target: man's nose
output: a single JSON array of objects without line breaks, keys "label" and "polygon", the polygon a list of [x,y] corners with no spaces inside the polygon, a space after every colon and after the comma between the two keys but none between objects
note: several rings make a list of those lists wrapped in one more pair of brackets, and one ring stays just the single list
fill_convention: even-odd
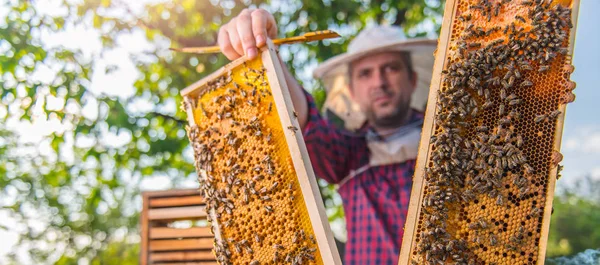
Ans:
[{"label": "man's nose", "polygon": [[385,74],[385,71],[380,71],[375,75],[374,76],[374,85],[376,88],[387,89],[387,88],[389,84],[387,77]]}]

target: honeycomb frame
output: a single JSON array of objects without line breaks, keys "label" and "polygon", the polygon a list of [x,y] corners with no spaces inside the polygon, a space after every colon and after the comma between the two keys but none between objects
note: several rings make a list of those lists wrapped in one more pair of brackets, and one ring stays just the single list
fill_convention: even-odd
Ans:
[{"label": "honeycomb frame", "polygon": [[[566,105],[575,99],[571,92],[576,85],[568,79],[573,70],[571,65],[579,5],[579,0],[555,0],[551,2],[536,0],[447,0],[445,7],[443,22],[436,52],[431,85],[415,171],[409,209],[400,254],[399,265],[414,264],[544,264],[556,179],[560,176],[560,148]],[[522,118],[514,119],[513,123],[542,124],[546,130],[538,129],[535,134],[548,132],[552,135],[543,135],[544,140],[538,144],[535,138],[524,136],[519,141],[530,151],[525,154],[537,171],[535,182],[525,182],[524,187],[530,194],[524,198],[505,192],[516,187],[505,176],[497,190],[501,199],[492,199],[484,194],[474,194],[475,200],[465,202],[448,200],[441,203],[449,210],[442,214],[448,216],[443,222],[443,232],[425,228],[432,219],[422,218],[433,216],[426,208],[435,203],[426,200],[428,193],[436,193],[440,187],[431,184],[431,171],[433,159],[435,142],[445,129],[440,129],[439,114],[444,113],[440,108],[442,95],[450,85],[446,84],[452,62],[466,58],[457,56],[459,38],[468,24],[485,25],[489,25],[490,19],[480,15],[468,16],[480,7],[470,8],[481,3],[488,3],[493,5],[508,4],[509,7],[500,7],[500,16],[512,22],[522,19],[534,21],[523,12],[521,18],[516,16],[520,9],[514,7],[518,4],[546,5],[554,7],[558,4],[565,5],[570,11],[571,27],[565,40],[568,54],[555,56],[556,62],[548,62],[547,73],[555,78],[549,80],[545,93],[539,93],[533,98],[545,104],[542,109],[553,109],[551,120],[549,112],[542,115],[531,110],[518,113]],[[467,41],[466,51],[477,50],[495,39],[490,37],[479,44],[470,44],[474,39],[479,43],[479,39],[475,37]],[[469,126],[470,133],[478,128],[488,137],[494,134],[479,117],[479,124]],[[425,241],[423,235],[439,233],[449,235],[450,240]],[[508,205],[515,209],[508,210],[503,219],[493,219],[495,209]],[[505,97],[500,90],[503,86],[494,85],[489,86],[492,97]],[[489,112],[509,113],[510,107],[506,110],[494,101]],[[526,131],[539,125],[514,125],[526,135]],[[467,184],[462,185],[464,189],[452,190],[465,198]],[[437,253],[444,253],[444,249],[449,253],[458,253],[458,255],[446,254],[438,259],[432,257]],[[519,207],[522,198],[524,203],[541,202],[530,207]],[[503,8],[514,13],[509,17],[502,13]],[[533,71],[542,73],[539,63]],[[540,92],[537,83],[532,86],[535,92]],[[526,176],[521,168],[515,175]],[[496,122],[503,115],[485,114],[496,117]],[[491,18],[494,9],[490,8],[487,12]],[[522,249],[533,245],[531,252]],[[513,40],[509,37],[499,44]],[[521,75],[528,76],[529,72],[522,71]],[[497,23],[502,29],[507,24]],[[496,36],[505,37],[499,31]],[[481,100],[482,95],[472,97]],[[537,220],[537,226],[529,226]],[[462,179],[466,184],[469,176]],[[512,168],[501,173],[512,172]],[[532,100],[525,99],[525,105]],[[516,80],[526,80],[520,76]],[[533,144],[541,147],[533,149]],[[447,194],[447,198],[457,194]],[[474,138],[466,136],[469,140]]]},{"label": "honeycomb frame", "polygon": [[[327,264],[342,265],[341,260],[338,253],[319,190],[284,76],[278,60],[276,46],[268,39],[266,46],[259,49],[259,57],[249,61],[244,55],[181,91],[183,98],[182,109],[186,112],[189,125],[186,129],[194,151],[194,157],[201,191],[207,199],[207,213],[212,231],[215,237],[213,251],[219,264]],[[200,153],[201,146],[206,146],[211,133],[220,135],[210,141],[220,138],[233,140],[232,151]],[[215,123],[214,112],[209,114],[209,107],[224,107],[229,104],[230,108],[223,118],[219,112]],[[229,169],[232,173],[237,166],[237,176],[222,177],[222,181],[213,178],[221,178],[216,172]],[[212,157],[210,165],[201,163],[208,153]],[[237,151],[238,155],[232,162],[231,152]],[[221,182],[242,182],[239,188],[234,184]],[[234,139],[232,135],[243,135],[243,138]],[[243,155],[238,151],[244,149]]]}]

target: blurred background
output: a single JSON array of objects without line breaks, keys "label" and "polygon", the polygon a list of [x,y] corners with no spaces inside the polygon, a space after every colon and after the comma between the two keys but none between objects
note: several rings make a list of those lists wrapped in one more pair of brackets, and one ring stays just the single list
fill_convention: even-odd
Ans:
[{"label": "blurred background", "polygon": [[[280,53],[298,78],[322,105],[325,94],[320,84],[311,78],[311,72],[319,62],[344,51],[349,39],[365,26],[374,23],[401,24],[409,36],[438,36],[444,4],[441,0],[355,0],[349,1],[315,0],[292,1],[174,0],[40,0],[34,1],[0,0],[0,200],[0,264],[139,264],[139,214],[141,207],[140,191],[198,187],[191,152],[184,128],[186,115],[179,110],[179,90],[228,63],[223,55],[192,55],[169,52],[169,47],[214,45],[218,28],[245,7],[262,7],[274,13],[279,25],[279,37],[292,36],[319,29],[333,29],[344,38],[321,42],[283,46]],[[568,106],[562,146],[564,170],[558,184],[551,224],[547,256],[553,258],[549,263],[569,261],[558,256],[599,255],[600,241],[600,118],[597,100],[600,96],[600,52],[599,48],[600,0],[581,0],[574,56],[575,71],[571,78],[577,82],[576,101]],[[340,199],[332,186],[319,182],[336,239],[345,241],[343,213]]]}]

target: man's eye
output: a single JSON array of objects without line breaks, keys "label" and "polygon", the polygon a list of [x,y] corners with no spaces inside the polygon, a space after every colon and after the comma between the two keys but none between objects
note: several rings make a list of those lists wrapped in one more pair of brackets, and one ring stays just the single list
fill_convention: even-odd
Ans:
[{"label": "man's eye", "polygon": [[396,72],[401,70],[401,67],[398,65],[391,65],[387,67],[386,68],[387,71]]}]

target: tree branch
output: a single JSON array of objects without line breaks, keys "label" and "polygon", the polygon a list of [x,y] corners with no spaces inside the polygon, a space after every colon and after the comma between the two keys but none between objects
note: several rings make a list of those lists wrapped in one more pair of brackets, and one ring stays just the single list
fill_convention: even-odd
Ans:
[{"label": "tree branch", "polygon": [[396,18],[393,24],[393,25],[400,26],[406,21],[406,14],[407,10],[405,9],[398,9],[397,11]]},{"label": "tree branch", "polygon": [[155,117],[161,117],[166,120],[169,120],[177,122],[180,125],[184,125],[184,126],[188,124],[188,122],[184,120],[179,119],[175,117],[157,112],[150,112],[149,114]]}]

